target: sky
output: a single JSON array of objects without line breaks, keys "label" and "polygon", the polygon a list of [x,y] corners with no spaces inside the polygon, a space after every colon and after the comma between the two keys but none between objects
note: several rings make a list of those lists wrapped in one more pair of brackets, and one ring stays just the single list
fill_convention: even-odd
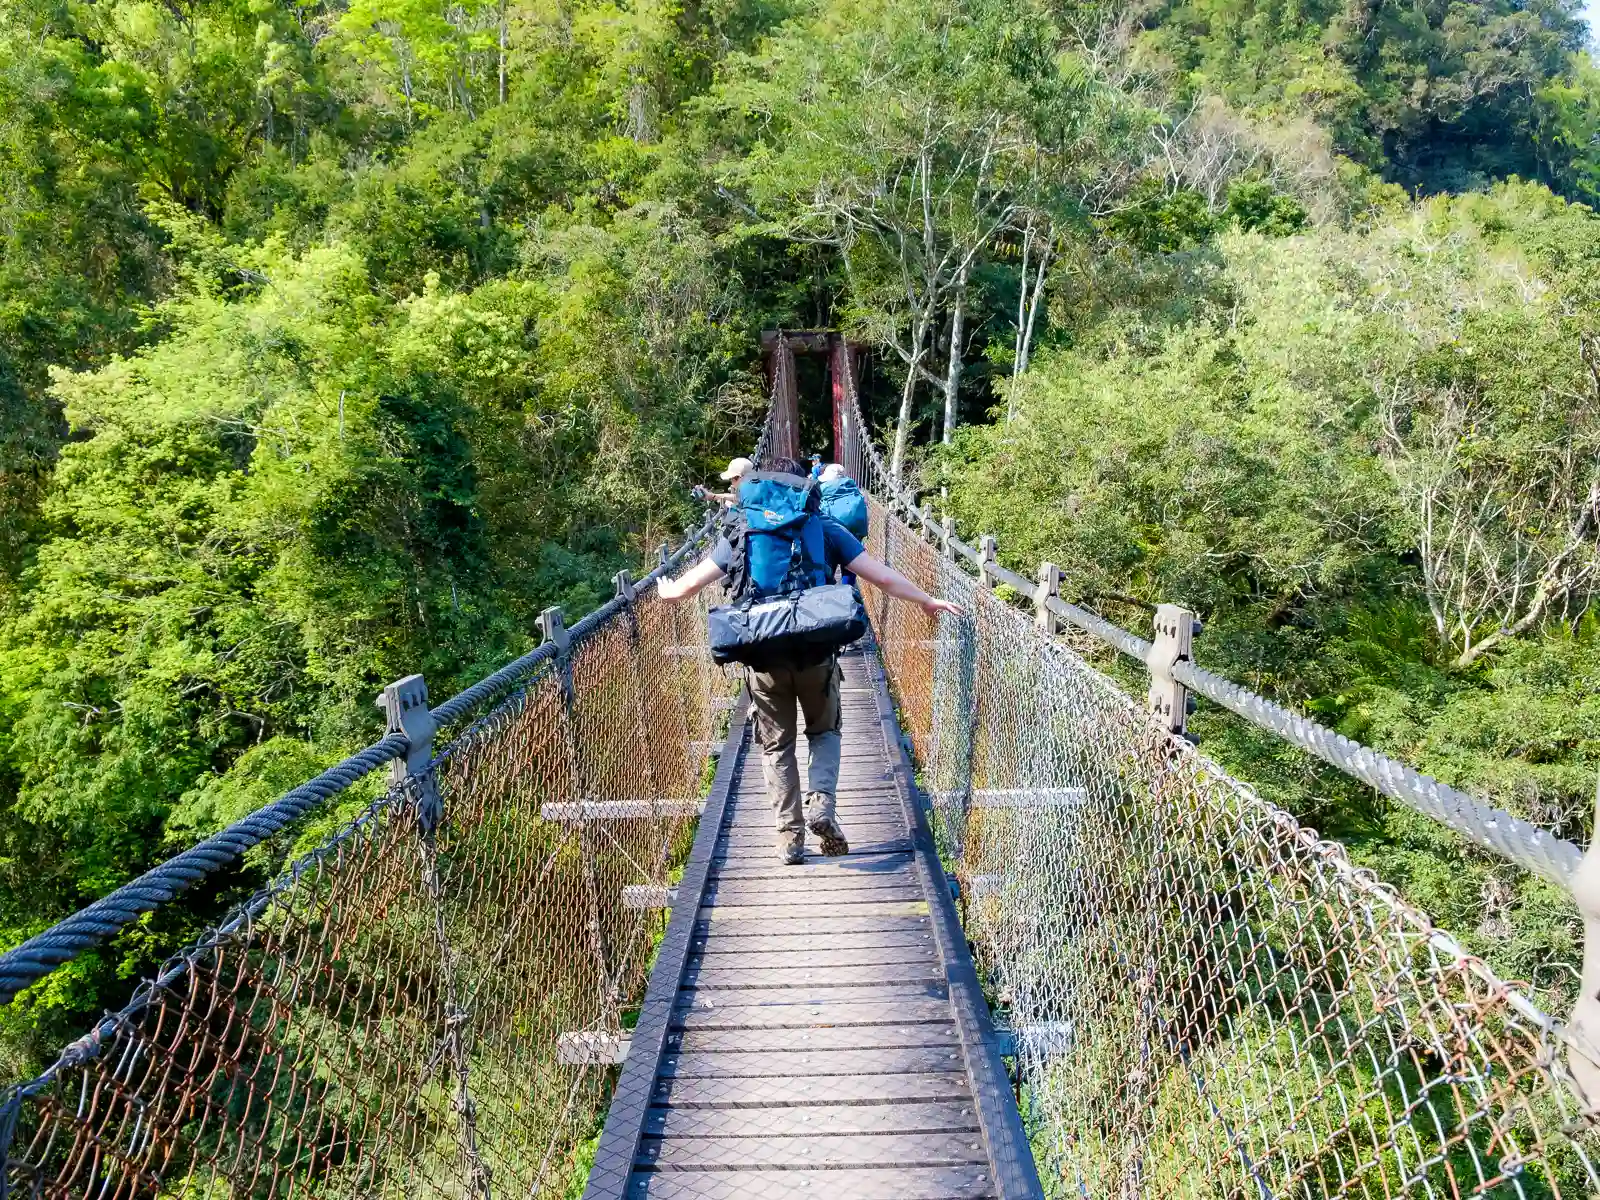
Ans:
[{"label": "sky", "polygon": [[1583,9],[1590,26],[1592,44],[1600,41],[1600,0],[1584,0]]}]

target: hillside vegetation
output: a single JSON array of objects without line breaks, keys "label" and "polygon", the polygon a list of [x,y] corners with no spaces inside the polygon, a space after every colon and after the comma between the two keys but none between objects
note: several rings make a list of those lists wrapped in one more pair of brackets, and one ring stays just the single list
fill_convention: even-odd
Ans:
[{"label": "hillside vegetation", "polygon": [[[762,403],[754,333],[770,325],[843,327],[878,350],[867,397],[899,471],[999,542],[1013,566],[1060,561],[1069,594],[1137,624],[1148,602],[1186,601],[1208,616],[1204,661],[1568,835],[1583,837],[1600,747],[1600,631],[1589,613],[1600,567],[1600,219],[1600,78],[1568,0],[1056,4],[1041,0],[99,0],[30,0],[0,8],[0,937],[14,944],[374,736],[376,688],[416,670],[443,696],[532,642],[532,616],[551,602],[579,611],[694,514],[684,485],[751,441]],[[1213,720],[1206,747],[1360,854],[1507,967],[1557,987],[1574,960],[1567,917],[1551,895],[1265,742]],[[23,1071],[281,858],[282,845],[35,988],[0,1014],[8,1071]]]}]

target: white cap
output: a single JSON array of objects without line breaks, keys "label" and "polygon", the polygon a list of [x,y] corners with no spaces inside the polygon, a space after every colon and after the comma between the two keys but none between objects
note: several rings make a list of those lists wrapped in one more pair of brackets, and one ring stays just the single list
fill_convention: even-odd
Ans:
[{"label": "white cap", "polygon": [[730,481],[752,471],[755,465],[751,459],[744,457],[737,457],[730,461],[726,470],[722,472],[720,478],[726,481]]},{"label": "white cap", "polygon": [[846,473],[841,464],[831,463],[823,468],[820,477],[820,482],[827,483],[846,478]]}]

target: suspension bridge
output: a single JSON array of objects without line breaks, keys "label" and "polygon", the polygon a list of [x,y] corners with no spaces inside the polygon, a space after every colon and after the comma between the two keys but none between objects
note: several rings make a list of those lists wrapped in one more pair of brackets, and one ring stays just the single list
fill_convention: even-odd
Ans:
[{"label": "suspension bridge", "polygon": [[[717,531],[711,516],[640,581],[619,573],[614,599],[569,626],[559,609],[543,614],[539,648],[436,707],[415,675],[384,689],[385,737],[270,805],[0,957],[0,999],[7,1000],[265,842],[289,865],[0,1101],[4,1195],[203,1200],[286,1197],[885,1197],[1581,1197],[1599,1193],[1600,859],[1204,670],[1195,662],[1195,614],[1163,604],[1147,640],[1066,601],[1050,563],[1030,579],[1002,567],[992,537],[966,541],[892,481],[861,417],[853,350],[835,335],[770,337],[773,402],[756,457],[799,450],[794,352],[829,355],[836,456],[870,495],[870,551],[968,614],[936,620],[867,589],[873,633],[844,656],[845,759],[838,802],[851,854],[779,867],[739,678],[711,664],[702,604],[664,604],[653,584],[694,560]],[[1214,702],[1568,893],[1588,932],[1581,988],[1559,1005],[1496,973],[1384,883],[1205,757],[1185,735],[1195,700]],[[1132,696],[1090,661],[1105,646],[1138,661],[1149,691]]]}]

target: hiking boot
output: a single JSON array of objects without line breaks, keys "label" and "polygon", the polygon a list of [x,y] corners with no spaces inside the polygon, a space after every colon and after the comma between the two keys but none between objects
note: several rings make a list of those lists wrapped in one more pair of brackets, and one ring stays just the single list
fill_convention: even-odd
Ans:
[{"label": "hiking boot", "polygon": [[807,826],[820,840],[821,851],[825,856],[834,857],[848,854],[849,848],[845,835],[835,820],[835,799],[833,795],[821,792],[811,792],[806,797]]},{"label": "hiking boot", "polygon": [[805,861],[804,831],[796,830],[780,834],[777,850],[780,861],[785,865],[799,865]]}]

